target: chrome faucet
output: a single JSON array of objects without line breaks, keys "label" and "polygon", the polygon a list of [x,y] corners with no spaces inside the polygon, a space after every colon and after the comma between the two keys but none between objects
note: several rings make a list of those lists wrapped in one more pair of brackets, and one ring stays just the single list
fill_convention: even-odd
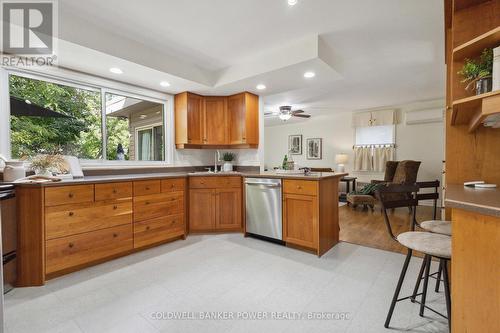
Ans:
[{"label": "chrome faucet", "polygon": [[218,150],[217,149],[215,153],[215,157],[214,172],[217,173],[218,171],[218,163],[220,160],[220,151]]}]

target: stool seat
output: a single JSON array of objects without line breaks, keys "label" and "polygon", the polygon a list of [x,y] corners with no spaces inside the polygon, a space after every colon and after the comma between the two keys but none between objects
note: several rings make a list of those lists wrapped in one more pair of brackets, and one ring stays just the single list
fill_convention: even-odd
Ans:
[{"label": "stool seat", "polygon": [[428,220],[430,221],[425,221],[420,223],[420,227],[425,230],[433,233],[451,236],[452,231],[451,230],[451,222],[447,221],[437,220]]},{"label": "stool seat", "polygon": [[435,233],[423,232],[418,232],[413,231],[401,233],[397,237],[397,241],[407,248],[414,250],[433,256],[447,259],[451,258],[451,237]]}]

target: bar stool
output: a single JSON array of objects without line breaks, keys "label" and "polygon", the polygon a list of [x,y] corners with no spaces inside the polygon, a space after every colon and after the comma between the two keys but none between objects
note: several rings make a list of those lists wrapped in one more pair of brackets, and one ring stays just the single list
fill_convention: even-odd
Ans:
[{"label": "bar stool", "polygon": [[[439,194],[438,190],[440,186],[439,179],[434,181],[426,182],[416,182],[419,188],[419,192],[417,195],[417,199],[419,202],[423,200],[433,200],[433,219],[418,223],[415,219],[411,230],[414,230],[415,225],[426,231],[439,234],[451,236],[451,222],[449,221],[437,220],[437,203],[439,198]],[[434,273],[429,276],[436,279],[435,291],[439,292],[442,273],[442,266],[440,264],[437,272]],[[423,274],[425,266],[425,262],[423,262],[420,271],[419,277],[415,286],[414,294],[417,294],[421,279],[424,279]],[[424,188],[434,188],[434,192],[430,193],[419,193]],[[413,297],[411,301],[415,301]]]},{"label": "bar stool", "polygon": [[[417,194],[419,187],[416,185],[405,185],[388,184],[379,187],[375,193],[382,206],[384,216],[384,220],[390,237],[402,245],[407,248],[407,255],[395,290],[384,326],[388,328],[397,302],[409,299],[420,304],[420,315],[423,315],[424,309],[428,309],[448,319],[448,324],[451,331],[451,303],[447,263],[451,257],[451,237],[435,233],[414,231],[404,232],[396,236],[393,233],[390,220],[386,210],[391,209],[405,207],[412,209],[412,223],[411,227],[413,228],[416,222],[416,208],[418,203]],[[426,301],[428,282],[428,278],[424,278],[424,283],[422,293],[414,293],[410,296],[399,298],[400,291],[412,256],[413,251],[418,251],[424,254],[424,276],[428,277],[430,273],[430,266],[432,257],[439,259],[443,274],[447,312],[446,316],[427,306]],[[421,295],[421,300],[417,302],[416,297]]]}]

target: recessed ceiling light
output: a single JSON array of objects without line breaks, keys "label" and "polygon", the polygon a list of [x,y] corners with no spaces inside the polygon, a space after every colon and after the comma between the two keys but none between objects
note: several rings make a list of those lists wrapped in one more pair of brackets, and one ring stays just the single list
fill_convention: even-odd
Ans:
[{"label": "recessed ceiling light", "polygon": [[297,4],[298,0],[288,0],[288,4],[291,6],[293,6]]},{"label": "recessed ceiling light", "polygon": [[113,67],[109,69],[110,71],[111,72],[115,74],[122,74],[123,72],[120,68],[114,67]]},{"label": "recessed ceiling light", "polygon": [[161,81],[160,84],[162,87],[169,87],[170,85],[170,83],[166,81]]},{"label": "recessed ceiling light", "polygon": [[266,86],[263,84],[259,84],[255,87],[259,90],[263,90],[266,89]]},{"label": "recessed ceiling light", "polygon": [[309,72],[305,72],[304,75],[305,78],[311,78],[315,77],[316,74],[314,72],[308,71]]}]

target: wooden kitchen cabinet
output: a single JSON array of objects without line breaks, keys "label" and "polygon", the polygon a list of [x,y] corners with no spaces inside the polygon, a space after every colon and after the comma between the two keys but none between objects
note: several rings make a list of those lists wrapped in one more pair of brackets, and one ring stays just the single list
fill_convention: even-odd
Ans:
[{"label": "wooden kitchen cabinet", "polygon": [[203,231],[215,230],[215,207],[216,205],[214,191],[213,189],[191,189],[189,192],[189,228],[190,232]]},{"label": "wooden kitchen cabinet", "polygon": [[258,145],[259,141],[258,118],[258,96],[248,93],[242,93],[233,96],[229,96],[227,101],[228,109],[228,118],[229,144],[236,145],[241,144]]},{"label": "wooden kitchen cabinet", "polygon": [[216,221],[215,226],[217,230],[240,230],[242,226],[242,196],[241,189],[226,188],[224,189],[216,189]]},{"label": "wooden kitchen cabinet", "polygon": [[319,256],[325,253],[335,245],[339,240],[338,203],[338,193],[339,177],[333,177],[319,180],[301,180],[285,179],[283,182],[283,240],[290,246],[296,246],[313,251]]},{"label": "wooden kitchen cabinet", "polygon": [[227,143],[228,139],[227,137],[228,129],[225,125],[227,122],[227,99],[224,97],[205,97],[204,118],[204,132],[203,143],[211,145],[223,145]]},{"label": "wooden kitchen cabinet", "polygon": [[315,248],[317,243],[318,231],[317,197],[313,196],[292,194],[284,194],[283,204],[284,238],[286,242],[310,248]]},{"label": "wooden kitchen cabinet", "polygon": [[191,148],[257,148],[259,143],[259,97],[250,93],[246,92],[230,96],[202,96],[185,92],[175,96],[176,147],[180,149]]},{"label": "wooden kitchen cabinet", "polygon": [[199,145],[203,144],[204,116],[204,97],[202,96],[187,92],[185,92],[175,96],[175,103],[176,145]]},{"label": "wooden kitchen cabinet", "polygon": [[189,228],[190,232],[238,231],[242,231],[242,200],[241,177],[225,177],[213,176],[211,177],[194,177],[190,179]]}]

